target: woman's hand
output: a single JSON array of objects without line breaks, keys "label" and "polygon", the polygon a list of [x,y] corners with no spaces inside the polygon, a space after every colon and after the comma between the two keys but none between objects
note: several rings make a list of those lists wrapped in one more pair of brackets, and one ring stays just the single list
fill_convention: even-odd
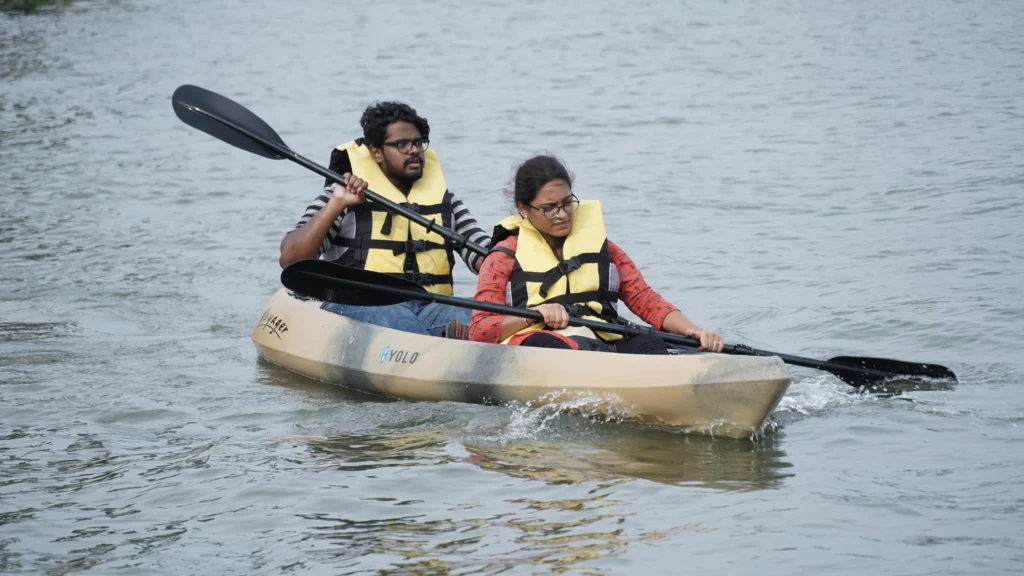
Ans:
[{"label": "woman's hand", "polygon": [[698,350],[710,352],[721,352],[724,347],[724,343],[720,335],[712,331],[696,329],[691,328],[686,330],[684,335],[698,339],[700,343]]},{"label": "woman's hand", "polygon": [[568,326],[569,315],[565,307],[561,304],[547,303],[529,309],[540,312],[543,316],[545,325],[554,330],[562,329]]}]

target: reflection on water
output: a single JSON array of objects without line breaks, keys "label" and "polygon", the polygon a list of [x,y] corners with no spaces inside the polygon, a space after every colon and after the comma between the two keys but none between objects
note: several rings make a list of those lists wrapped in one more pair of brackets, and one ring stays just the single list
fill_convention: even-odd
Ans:
[{"label": "reflection on water", "polygon": [[[581,563],[598,559],[615,557],[624,553],[630,544],[656,541],[691,527],[681,526],[665,531],[646,531],[636,536],[627,536],[621,526],[626,519],[623,514],[591,514],[575,521],[563,522],[550,522],[538,517],[510,520],[510,525],[522,533],[514,540],[521,545],[515,556],[525,563],[550,566],[552,572],[562,572],[571,567],[580,568]],[[582,510],[592,510],[612,505],[604,501],[607,495],[601,494],[579,500],[557,501],[516,500],[512,502],[525,504],[529,510],[555,510],[576,512]],[[610,530],[601,530],[613,526],[617,527]]]},{"label": "reflection on water", "polygon": [[[537,493],[528,487],[503,500],[503,506],[488,505],[489,514],[475,515],[477,504],[449,510],[444,519],[414,512],[423,501],[382,497],[364,498],[404,508],[405,512],[360,519],[324,513],[300,516],[311,524],[303,541],[310,539],[330,544],[319,552],[336,561],[350,560],[367,553],[398,557],[404,560],[391,565],[399,572],[445,573],[472,567],[478,573],[497,573],[515,566],[530,565],[553,572],[582,568],[581,563],[621,556],[632,543],[656,541],[697,526],[685,524],[630,533],[624,527],[631,512],[626,494],[633,479],[729,491],[775,489],[791,474],[774,434],[755,441],[723,440],[627,426],[604,426],[604,433],[580,442],[555,442],[537,438],[504,442],[465,437],[462,431],[430,430],[324,436],[296,436],[287,438],[307,447],[307,456],[325,468],[361,473],[380,468],[446,465],[460,462],[521,480],[582,488],[575,498],[552,500],[521,496],[520,492]],[[496,551],[491,545],[497,531],[513,533],[505,541],[515,545]]]},{"label": "reflection on water", "polygon": [[[449,447],[455,445],[466,453],[462,460],[481,468],[518,478],[542,481],[549,484],[566,484],[623,479],[640,479],[667,484],[692,485],[725,490],[753,490],[777,488],[792,472],[782,449],[780,425],[776,422],[765,432],[751,439],[737,440],[682,433],[676,430],[626,424],[607,424],[551,410],[533,410],[523,407],[473,407],[490,413],[510,417],[508,422],[484,427],[485,434],[466,434],[465,423],[454,423],[456,430],[434,429],[372,434],[357,431],[350,435],[301,437],[313,455],[329,457],[344,462],[343,467],[367,468],[447,462],[451,460]],[[313,381],[279,369],[267,382],[298,388],[314,393],[330,394],[330,388],[345,389]],[[425,415],[424,427],[430,426],[435,414],[444,414],[443,403],[405,403]],[[344,396],[352,395],[371,402],[375,397],[345,390]],[[524,434],[521,419],[525,413],[531,424]]]},{"label": "reflection on water", "polygon": [[[344,463],[342,467],[380,467],[452,461],[453,446],[466,453],[461,459],[482,469],[524,479],[567,485],[623,479],[640,479],[666,484],[690,485],[727,490],[756,490],[777,488],[792,472],[781,447],[780,425],[775,421],[769,430],[751,439],[737,440],[682,433],[676,430],[627,424],[608,424],[550,410],[533,410],[523,407],[475,407],[492,417],[508,417],[508,421],[487,424],[473,433],[466,433],[466,422],[455,422],[450,429],[436,429],[438,418],[434,418],[434,428],[390,433],[366,433],[358,430],[349,435],[313,436],[299,437],[316,457],[325,456]],[[341,387],[315,382],[279,369],[268,382],[318,393]],[[442,414],[445,403],[405,403],[427,415],[423,427],[430,427],[433,413]],[[342,393],[371,401],[375,397],[348,391]]]},{"label": "reflection on water", "polygon": [[754,441],[718,439],[663,431],[628,428],[628,432],[611,437],[577,443],[552,443],[532,440],[507,443],[464,444],[471,455],[468,459],[482,468],[521,478],[528,478],[556,484],[576,484],[582,482],[633,478],[668,484],[687,484],[727,490],[750,490],[776,488],[789,475],[791,465],[783,460],[785,453],[777,447],[774,434]]},{"label": "reflection on water", "polygon": [[[454,534],[469,532],[498,521],[499,517],[458,520],[425,520],[417,515],[365,520],[356,520],[324,514],[300,516],[311,523],[311,533],[306,539],[323,540],[332,545],[325,554],[342,559],[354,558],[368,554],[380,554],[393,555],[409,560],[442,552],[446,554],[463,553],[471,554],[477,552],[481,536],[461,537],[434,544],[427,540],[433,537],[444,538]],[[438,560],[400,564],[405,568],[438,566]]]},{"label": "reflection on water", "polygon": [[448,463],[457,459],[452,454],[461,450],[465,453],[460,460],[483,469],[522,479],[541,481],[552,485],[637,479],[667,484],[687,485],[724,490],[757,490],[779,488],[785,479],[792,476],[791,464],[784,460],[785,454],[778,446],[777,433],[754,440],[713,439],[653,429],[623,427],[624,431],[580,442],[550,441],[534,439],[499,442],[457,436],[461,433],[444,430],[407,431],[381,434],[358,434],[330,437],[296,436],[289,438],[302,441],[314,458],[330,458],[339,468],[358,469]]},{"label": "reflection on water", "polygon": [[442,431],[431,431],[427,432],[401,432],[389,434],[367,434],[329,438],[309,438],[307,443],[313,455],[329,457],[338,469],[353,470],[367,470],[398,466],[416,466],[430,464],[442,464],[453,460],[443,455],[443,450],[449,439],[449,435]]}]

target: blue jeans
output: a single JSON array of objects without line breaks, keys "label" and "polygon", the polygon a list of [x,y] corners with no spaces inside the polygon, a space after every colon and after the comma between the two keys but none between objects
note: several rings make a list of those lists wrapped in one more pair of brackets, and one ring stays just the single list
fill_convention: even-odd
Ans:
[{"label": "blue jeans", "polygon": [[428,303],[417,301],[409,301],[388,306],[356,306],[333,303],[328,304],[324,309],[358,321],[423,335],[441,336],[447,323],[454,319],[459,320],[468,327],[470,322],[471,310],[435,303]]}]

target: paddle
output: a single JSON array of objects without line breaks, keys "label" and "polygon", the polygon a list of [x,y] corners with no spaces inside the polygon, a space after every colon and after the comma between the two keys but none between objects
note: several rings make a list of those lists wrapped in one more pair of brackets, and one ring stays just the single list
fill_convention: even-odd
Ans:
[{"label": "paddle", "polygon": [[[288,159],[334,182],[345,184],[342,176],[307,159],[291,150],[268,124],[243,106],[223,96],[196,86],[182,85],[172,95],[172,106],[177,116],[185,123],[243,150],[271,159]],[[350,275],[352,270],[340,267],[311,270],[301,266],[321,266],[299,263],[292,274],[287,268],[282,275],[282,282],[291,288],[285,278],[294,283],[296,291],[325,300],[361,305],[395,303],[409,299],[446,303],[450,305],[514,315],[540,320],[540,313],[511,307],[493,305],[425,292],[420,286],[385,275],[366,272],[361,282],[337,277],[339,269]],[[790,364],[825,370],[854,386],[870,385],[891,378],[921,377],[956,380],[955,375],[943,366],[867,357],[836,357],[826,362],[751,348],[744,345],[727,345],[724,353],[745,355],[776,356]],[[366,189],[365,197],[443,237],[456,249],[466,247],[477,254],[486,257],[487,249],[466,239],[461,235],[378,195]],[[574,318],[573,324],[615,333],[641,333],[646,329],[633,325],[619,328],[628,332],[619,332],[617,327]],[[659,332],[664,341],[690,347],[699,346],[695,339]]]},{"label": "paddle", "polygon": [[[172,96],[172,106],[178,118],[188,125],[243,150],[270,159],[288,159],[336,183],[344,185],[343,176],[317,164],[291,150],[268,124],[243,106],[221,95],[193,85],[181,85]],[[426,228],[427,232],[434,232],[447,239],[454,250],[461,250],[464,246],[484,258],[489,251],[484,247],[469,241],[462,235],[385,198],[368,189],[363,192],[366,198]]]},{"label": "paddle", "polygon": [[[431,302],[542,321],[544,317],[536,311],[460,298],[428,292],[416,283],[389,275],[347,267],[318,259],[306,259],[288,266],[281,274],[282,285],[296,292],[321,300],[363,306],[380,306],[396,304],[408,300]],[[896,379],[925,378],[957,380],[952,371],[940,365],[914,363],[878,358],[842,356],[823,361],[756,349],[740,344],[724,346],[723,353],[737,355],[776,356],[789,364],[828,371],[852,386],[868,386]],[[568,324],[626,336],[653,333],[668,343],[694,348],[700,346],[697,339],[659,331],[630,323],[624,326],[571,317]]]}]

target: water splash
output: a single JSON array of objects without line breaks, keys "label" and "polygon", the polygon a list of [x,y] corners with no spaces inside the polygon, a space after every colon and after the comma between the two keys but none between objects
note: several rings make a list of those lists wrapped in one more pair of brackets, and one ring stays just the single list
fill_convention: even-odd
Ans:
[{"label": "water splash", "polygon": [[776,409],[775,414],[791,412],[806,416],[819,416],[834,408],[855,404],[877,401],[878,397],[871,394],[858,394],[848,385],[828,375],[819,375],[815,377],[795,381]]},{"label": "water splash", "polygon": [[617,398],[604,396],[586,392],[570,392],[563,390],[550,392],[531,402],[513,402],[505,405],[508,420],[505,424],[478,435],[478,439],[496,442],[511,442],[538,439],[578,438],[582,434],[593,431],[596,426],[606,423],[637,422],[635,411]]}]

